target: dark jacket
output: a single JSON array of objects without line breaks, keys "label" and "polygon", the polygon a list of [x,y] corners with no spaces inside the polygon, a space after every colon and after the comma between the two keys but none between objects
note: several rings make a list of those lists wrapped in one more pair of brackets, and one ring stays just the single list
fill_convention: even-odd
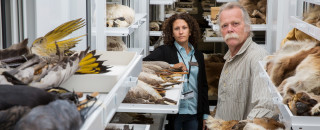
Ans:
[{"label": "dark jacket", "polygon": [[[198,81],[198,96],[197,115],[199,123],[199,128],[197,129],[202,129],[203,119],[203,114],[209,114],[208,92],[208,88],[206,76],[203,54],[199,51],[195,49],[195,54],[194,54],[199,66]],[[153,51],[153,52],[143,59],[143,61],[164,61],[170,64],[174,64],[179,63],[176,46],[172,45],[163,45],[158,47]],[[174,123],[173,122],[176,115],[168,115],[169,124],[168,124],[170,128],[167,129],[169,129],[174,128],[172,123]],[[169,120],[173,120],[173,121],[171,121]]]}]

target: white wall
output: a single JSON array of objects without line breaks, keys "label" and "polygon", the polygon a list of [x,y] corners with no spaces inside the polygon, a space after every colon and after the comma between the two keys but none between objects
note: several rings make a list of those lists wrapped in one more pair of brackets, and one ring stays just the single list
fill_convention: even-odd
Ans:
[{"label": "white wall", "polygon": [[[34,21],[27,20],[27,21],[36,23],[34,25],[30,24],[29,24],[27,33],[35,33],[35,38],[39,37],[44,36],[44,35],[58,26],[68,21],[73,20],[79,18],[86,18],[86,0],[35,0],[34,5],[34,9],[26,9],[32,13],[28,15],[32,15],[33,12],[34,14]],[[74,49],[77,50],[82,50],[86,49],[86,37],[81,37],[82,41],[79,42]],[[86,27],[84,27],[74,32],[68,37],[67,38],[75,37],[81,35],[86,34]],[[32,37],[29,41],[31,44],[33,41]],[[35,11],[30,11],[33,10]]]}]

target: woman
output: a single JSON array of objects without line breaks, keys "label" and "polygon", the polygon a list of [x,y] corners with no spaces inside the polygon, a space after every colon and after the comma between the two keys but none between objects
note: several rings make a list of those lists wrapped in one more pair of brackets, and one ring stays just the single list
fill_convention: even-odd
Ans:
[{"label": "woman", "polygon": [[163,29],[163,33],[164,45],[158,47],[149,55],[142,60],[147,61],[163,61],[167,62],[172,65],[173,68],[183,68],[181,69],[190,73],[184,77],[188,80],[184,82],[184,85],[182,95],[184,95],[184,98],[180,100],[179,113],[175,115],[168,115],[169,124],[167,129],[186,130],[205,129],[205,120],[209,114],[208,95],[208,89],[205,70],[203,54],[199,51],[195,49],[197,41],[200,39],[200,31],[199,26],[195,19],[191,16],[185,13],[181,14],[176,14],[167,19],[164,23]]}]

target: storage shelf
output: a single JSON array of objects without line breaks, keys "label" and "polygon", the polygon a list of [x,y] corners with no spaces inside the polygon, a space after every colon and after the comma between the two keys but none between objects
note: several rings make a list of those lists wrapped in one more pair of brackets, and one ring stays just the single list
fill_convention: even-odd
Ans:
[{"label": "storage shelf", "polygon": [[174,14],[165,14],[165,18],[168,18],[172,16]]},{"label": "storage shelf", "polygon": [[320,5],[320,1],[318,0],[303,0],[306,2],[318,5]]},{"label": "storage shelf", "polygon": [[182,83],[178,85],[174,85],[174,87],[168,90],[166,90],[166,95],[165,97],[173,100],[177,102],[177,104],[176,105],[172,105],[154,104],[139,104],[125,103],[121,103],[121,104],[118,109],[117,112],[128,112],[147,113],[161,113],[174,114],[178,112],[180,100],[181,92],[183,87],[183,83]]},{"label": "storage shelf", "polygon": [[149,51],[153,51],[154,50],[154,46],[149,46]]},{"label": "storage shelf", "polygon": [[212,35],[215,33],[212,29],[211,31],[211,28],[206,28],[204,32],[203,38],[204,42],[224,42],[223,38],[220,36],[213,37]]},{"label": "storage shelf", "polygon": [[320,40],[320,28],[317,27],[304,21],[299,18],[295,16],[291,16],[290,19],[291,26],[293,26],[293,27],[298,29],[318,40]]},{"label": "storage shelf", "polygon": [[177,1],[175,0],[150,0],[150,4],[153,5],[171,5],[175,2]]},{"label": "storage shelf", "polygon": [[284,122],[286,128],[290,128],[290,127],[294,130],[319,130],[320,126],[319,121],[320,121],[320,117],[316,116],[297,116],[293,115],[291,111],[290,110],[287,105],[280,103],[278,104],[277,104],[280,111],[282,115],[282,119],[280,121]]},{"label": "storage shelf", "polygon": [[[101,92],[98,96],[98,100],[96,104],[96,105],[100,105],[94,111],[86,120],[81,128],[82,130],[99,129],[104,129],[110,121],[115,113],[120,104],[131,87],[136,85],[137,81],[137,78],[136,78],[141,71],[142,63],[142,56],[137,53],[126,66],[127,67],[122,67],[124,73],[120,74],[117,78],[116,82],[108,93]],[[114,59],[124,58],[119,55],[119,57],[114,57]],[[90,75],[97,78],[100,75]],[[113,66],[113,68],[116,67],[117,66]],[[107,89],[109,88],[104,88]]]},{"label": "storage shelf", "polygon": [[[266,24],[251,24],[251,31],[266,31],[267,28]],[[219,29],[219,26],[215,24],[211,24],[212,29],[216,31]]]},{"label": "storage shelf", "polygon": [[[135,29],[139,28],[145,21],[146,23],[146,18],[147,14],[141,14],[137,13],[136,15],[135,13],[135,22],[133,23],[128,27],[106,27],[105,34],[107,36],[127,36],[133,33]],[[95,27],[93,27],[92,32],[93,35],[96,35]]]},{"label": "storage shelf", "polygon": [[223,38],[221,37],[204,37],[204,42],[224,42]]},{"label": "storage shelf", "polygon": [[[267,28],[266,24],[251,24],[251,31],[266,31],[267,29]],[[205,20],[208,21],[208,25],[211,26],[214,31],[215,31],[219,30],[219,26],[215,24],[213,24],[211,20],[211,16],[209,15],[203,18],[207,19]]]},{"label": "storage shelf", "polygon": [[108,127],[117,129],[122,130],[124,127],[124,125],[128,125],[129,127],[129,129],[134,128],[134,130],[150,130],[150,125],[148,124],[124,124],[110,123],[108,126]]},{"label": "storage shelf", "polygon": [[149,36],[162,36],[162,31],[150,31],[149,34]]},{"label": "storage shelf", "polygon": [[259,67],[261,68],[260,72],[260,76],[264,78],[267,82],[268,87],[272,95],[275,102],[275,103],[282,102],[283,98],[282,97],[278,91],[276,87],[271,80],[268,74],[265,69],[266,61],[259,61]]}]

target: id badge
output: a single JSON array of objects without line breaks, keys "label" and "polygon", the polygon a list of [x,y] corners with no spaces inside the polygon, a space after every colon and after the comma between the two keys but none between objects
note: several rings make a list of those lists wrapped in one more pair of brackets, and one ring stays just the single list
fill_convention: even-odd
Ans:
[{"label": "id badge", "polygon": [[193,91],[189,91],[184,93],[181,95],[185,95],[183,96],[184,98],[182,99],[189,99],[194,97],[194,92]]},{"label": "id badge", "polygon": [[198,66],[198,62],[189,62],[189,65],[192,66]]}]

